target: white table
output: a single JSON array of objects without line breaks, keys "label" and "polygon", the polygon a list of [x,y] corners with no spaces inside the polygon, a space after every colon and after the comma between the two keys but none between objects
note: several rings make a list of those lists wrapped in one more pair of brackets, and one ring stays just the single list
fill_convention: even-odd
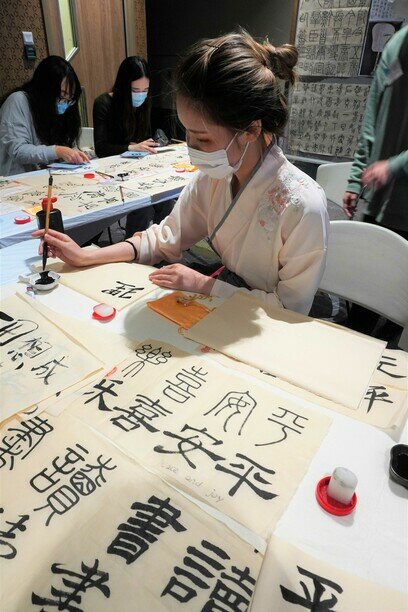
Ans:
[{"label": "white table", "polygon": [[[304,478],[277,526],[276,534],[312,555],[330,564],[386,587],[408,593],[408,557],[405,552],[408,539],[408,491],[390,481],[388,475],[389,450],[396,442],[383,432],[274,388],[274,392],[299,404],[330,415],[334,421],[328,434],[316,454]],[[106,329],[140,341],[150,336],[168,342],[184,350],[193,352],[198,345],[180,336],[177,327],[140,304],[118,313],[114,320],[106,324]],[[315,485],[321,477],[332,473],[335,466],[346,466],[357,474],[359,481],[357,490],[358,504],[355,512],[347,517],[334,517],[324,512],[315,501]],[[60,285],[56,290],[48,294],[37,295],[35,299],[57,312],[68,314],[98,327],[99,323],[89,317],[94,301]],[[6,249],[1,263],[13,262],[17,269],[23,268],[30,259],[34,250],[30,241],[19,248]],[[227,519],[226,523],[237,530],[244,537],[248,540],[248,532]],[[265,578],[257,586],[268,598],[268,582]],[[8,286],[2,288],[3,296],[13,292],[16,287]],[[407,441],[407,427],[405,427],[401,442]],[[11,277],[6,269],[4,276],[6,280]],[[259,382],[268,389],[267,383]],[[259,608],[254,612],[265,612]]]},{"label": "white table", "polygon": [[[67,234],[81,245],[103,230],[132,211],[154,204],[159,204],[179,195],[184,186],[163,190],[159,194],[147,195],[135,195],[134,199],[119,204],[98,209],[79,215],[64,218],[64,226]],[[14,218],[19,215],[17,211],[0,216],[0,248],[8,247],[28,239],[37,227],[36,218],[24,225],[18,225],[14,223]],[[13,180],[24,182],[24,178],[39,175],[48,176],[48,170],[40,170],[7,177]],[[114,156],[103,160],[113,160],[120,159],[120,156]],[[92,167],[97,168],[99,160],[93,160]],[[79,176],[73,172],[72,177]],[[120,180],[115,183],[121,185]]]}]

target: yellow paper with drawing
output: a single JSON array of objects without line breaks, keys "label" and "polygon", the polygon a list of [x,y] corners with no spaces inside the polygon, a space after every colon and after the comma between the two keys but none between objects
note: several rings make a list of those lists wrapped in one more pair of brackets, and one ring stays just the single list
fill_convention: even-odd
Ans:
[{"label": "yellow paper with drawing", "polygon": [[56,419],[42,417],[1,430],[2,446],[11,448],[3,454],[0,466],[2,520],[6,530],[14,526],[11,538],[4,538],[1,549],[1,566],[2,588],[0,603],[2,612],[33,609],[69,608],[93,612],[129,610],[129,602],[133,602],[133,609],[161,611],[178,608],[183,598],[182,609],[190,612],[203,609],[208,602],[218,601],[227,586],[241,598],[243,609],[249,606],[262,560],[262,555],[218,521],[190,502],[156,476],[150,474],[138,466],[112,445],[76,419],[64,415]]},{"label": "yellow paper with drawing", "polygon": [[27,303],[17,296],[13,296],[2,301],[0,305],[0,338],[1,360],[0,378],[2,398],[0,420],[2,421],[12,415],[46,399],[84,379],[101,368],[101,362],[92,355],[82,346],[71,339]]},{"label": "yellow paper with drawing", "polygon": [[352,409],[357,409],[366,392],[371,377],[380,358],[386,343],[367,337],[351,333],[344,329],[288,310],[273,308],[238,291],[201,321],[185,333],[187,337],[201,344],[207,345],[233,358],[270,373],[297,386]]},{"label": "yellow paper with drawing", "polygon": [[70,408],[69,413],[90,425],[143,465],[159,474],[165,479],[235,519],[263,537],[271,531],[288,504],[329,427],[331,418],[303,408],[254,381],[245,380],[234,374],[228,374],[203,356],[191,355],[158,341],[146,340],[135,350],[135,355],[121,364],[109,379],[103,378],[83,389],[83,394]]}]

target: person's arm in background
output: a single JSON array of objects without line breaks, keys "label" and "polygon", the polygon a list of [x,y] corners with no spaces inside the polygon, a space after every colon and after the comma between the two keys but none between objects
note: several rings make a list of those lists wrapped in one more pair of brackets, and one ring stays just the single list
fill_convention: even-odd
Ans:
[{"label": "person's arm in background", "polygon": [[128,143],[120,144],[114,144],[109,141],[109,119],[111,102],[107,96],[103,95],[97,98],[94,102],[93,111],[94,137],[94,145],[96,155],[101,158],[121,154],[128,150]]},{"label": "person's arm in background", "polygon": [[381,91],[380,73],[383,69],[383,57],[375,74],[369,93],[361,131],[357,148],[350,173],[347,189],[343,198],[343,207],[344,211],[349,218],[353,218],[355,211],[358,195],[361,191],[363,174],[367,167],[370,153],[375,137],[376,117],[378,102]]}]

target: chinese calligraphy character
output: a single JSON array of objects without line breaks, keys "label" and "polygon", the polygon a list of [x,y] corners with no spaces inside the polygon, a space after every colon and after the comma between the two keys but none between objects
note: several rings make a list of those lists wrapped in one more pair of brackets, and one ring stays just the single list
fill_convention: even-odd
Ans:
[{"label": "chinese calligraphy character", "polygon": [[376,401],[388,403],[393,404],[392,400],[386,398],[390,397],[386,391],[386,387],[377,385],[377,386],[369,386],[364,400],[368,400],[367,415],[371,410],[373,406]]},{"label": "chinese calligraphy character", "polygon": [[[0,558],[9,559],[13,559],[17,553],[17,549],[7,540],[14,540],[16,536],[16,531],[24,532],[26,529],[25,523],[29,520],[29,515],[20,515],[18,522],[5,521],[5,523],[11,526],[7,531],[0,530]],[[4,509],[0,507],[0,514],[4,513]],[[8,551],[3,553],[3,547],[5,547]]]},{"label": "chinese calligraphy character", "polygon": [[[305,428],[305,425],[301,424],[300,420],[308,421],[309,419],[285,408],[279,407],[282,412],[281,414],[272,413],[272,418],[268,416],[268,421],[276,424],[280,430],[281,436],[271,441],[260,444],[255,444],[255,446],[265,446],[279,443],[287,439],[289,430],[297,434],[301,434],[303,429]],[[286,418],[288,418],[288,422],[284,422]]]},{"label": "chinese calligraphy character", "polygon": [[[117,385],[123,384],[123,381],[103,378],[100,382],[93,386],[93,390],[85,392],[84,395],[94,395],[84,402],[85,405],[97,399],[98,399],[98,410],[103,411],[110,411],[113,409],[108,406],[105,399],[105,395],[114,397],[118,397],[118,394],[113,390],[116,384]],[[98,390],[98,393],[94,392]]]},{"label": "chinese calligraphy character", "polygon": [[221,413],[226,413],[226,417],[223,426],[223,430],[227,432],[228,423],[234,416],[238,416],[238,424],[240,424],[238,431],[238,435],[241,435],[243,429],[257,404],[256,400],[250,395],[249,391],[244,392],[228,392],[219,403],[204,414],[206,416],[212,413],[217,416]]},{"label": "chinese calligraphy character", "polygon": [[[304,596],[299,595],[295,592],[291,591],[282,585],[280,587],[283,599],[288,602],[302,607],[315,612],[325,612],[333,610],[338,601],[338,597],[333,593],[327,593],[326,589],[328,588],[340,594],[343,592],[342,587],[334,582],[321,577],[298,566],[296,566],[300,575],[312,580],[314,592],[312,594],[303,580],[300,583],[304,592]],[[323,598],[326,594],[330,594],[330,597]]]},{"label": "chinese calligraphy character", "polygon": [[135,515],[128,518],[126,523],[123,523],[118,526],[119,533],[108,547],[107,552],[113,554],[123,557],[128,565],[132,563],[148,550],[149,545],[157,541],[159,535],[163,533],[166,528],[170,526],[178,533],[187,530],[178,520],[181,514],[181,512],[170,504],[170,498],[160,499],[155,496],[151,496],[146,504],[136,502],[131,506],[132,510],[136,510]]},{"label": "chinese calligraphy character", "polygon": [[40,606],[57,606],[59,611],[66,610],[69,612],[83,612],[79,606],[82,601],[82,597],[89,589],[94,588],[98,589],[106,598],[110,598],[110,590],[106,583],[109,581],[109,574],[98,569],[99,564],[99,560],[95,559],[93,566],[89,566],[82,562],[81,565],[81,572],[77,572],[64,568],[63,564],[55,563],[50,567],[53,574],[61,574],[64,589],[51,586],[51,594],[55,599],[43,597],[32,592],[32,604]]},{"label": "chinese calligraphy character", "polygon": [[214,461],[225,459],[204,446],[203,442],[200,438],[200,435],[205,436],[211,441],[210,446],[217,446],[224,443],[220,440],[218,440],[207,432],[207,428],[197,429],[186,424],[182,429],[181,433],[189,430],[197,433],[192,435],[184,437],[170,432],[164,431],[164,435],[179,441],[177,445],[177,450],[165,450],[162,445],[155,446],[154,451],[159,453],[172,454],[181,454],[191,468],[196,469],[196,466],[188,456],[188,454],[196,451],[200,451],[204,453]]},{"label": "chinese calligraphy character", "polygon": [[0,469],[7,465],[7,459],[9,459],[9,469],[13,470],[15,459],[18,456],[22,461],[26,458],[42,440],[46,434],[53,431],[53,427],[45,418],[39,417],[35,417],[31,419],[18,424],[18,427],[11,427],[7,430],[7,434],[3,438],[0,445]]},{"label": "chinese calligraphy character", "polygon": [[39,379],[43,379],[45,385],[48,385],[50,383],[48,381],[50,377],[54,375],[56,370],[57,366],[64,368],[68,368],[67,365],[62,364],[62,362],[65,358],[65,355],[59,359],[54,359],[40,366],[35,367],[31,368],[31,371],[36,373],[35,374]]},{"label": "chinese calligraphy character", "polygon": [[192,390],[196,390],[200,389],[203,383],[206,382],[205,378],[208,373],[203,371],[201,367],[192,366],[190,370],[185,369],[183,368],[175,377],[178,382],[173,382],[166,380],[167,384],[162,393],[177,403],[184,403],[192,397],[196,397]]},{"label": "chinese calligraphy character", "polygon": [[133,431],[141,426],[145,427],[149,432],[153,433],[159,431],[148,421],[150,421],[161,416],[166,416],[173,413],[172,412],[163,407],[158,400],[155,401],[141,394],[137,394],[135,398],[135,403],[127,408],[114,408],[115,412],[119,412],[123,414],[111,418],[110,421],[116,426],[127,432]]},{"label": "chinese calligraphy character", "polygon": [[[262,471],[268,474],[275,474],[275,471],[264,467],[247,457],[237,452],[236,457],[249,463],[250,467],[247,468],[243,462],[237,463],[230,463],[231,468],[236,468],[236,471],[226,468],[223,464],[217,464],[215,467],[216,470],[224,472],[238,478],[237,479],[237,483],[230,489],[229,494],[232,497],[245,482],[258,496],[265,500],[270,500],[277,496],[277,495],[266,490],[260,488],[256,483],[263,485],[271,485],[260,473]],[[241,474],[238,472],[246,469],[246,473]],[[251,475],[255,483],[247,477]],[[256,467],[259,471],[252,473]]]},{"label": "chinese calligraphy character", "polygon": [[135,294],[139,291],[143,291],[144,287],[137,287],[134,285],[128,283],[124,283],[121,281],[116,281],[117,286],[116,288],[106,289],[100,290],[104,293],[123,299],[129,299]]}]

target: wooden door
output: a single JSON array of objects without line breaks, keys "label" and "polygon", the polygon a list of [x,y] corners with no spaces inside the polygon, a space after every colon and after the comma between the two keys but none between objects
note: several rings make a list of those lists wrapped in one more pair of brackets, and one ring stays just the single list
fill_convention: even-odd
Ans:
[{"label": "wooden door", "polygon": [[[49,53],[59,55],[69,60],[75,70],[83,88],[82,104],[83,125],[92,126],[92,109],[95,98],[103,92],[110,91],[114,82],[119,65],[126,56],[125,27],[123,0],[43,0],[43,8],[47,34]],[[66,25],[70,18],[72,22],[72,30]]]}]

